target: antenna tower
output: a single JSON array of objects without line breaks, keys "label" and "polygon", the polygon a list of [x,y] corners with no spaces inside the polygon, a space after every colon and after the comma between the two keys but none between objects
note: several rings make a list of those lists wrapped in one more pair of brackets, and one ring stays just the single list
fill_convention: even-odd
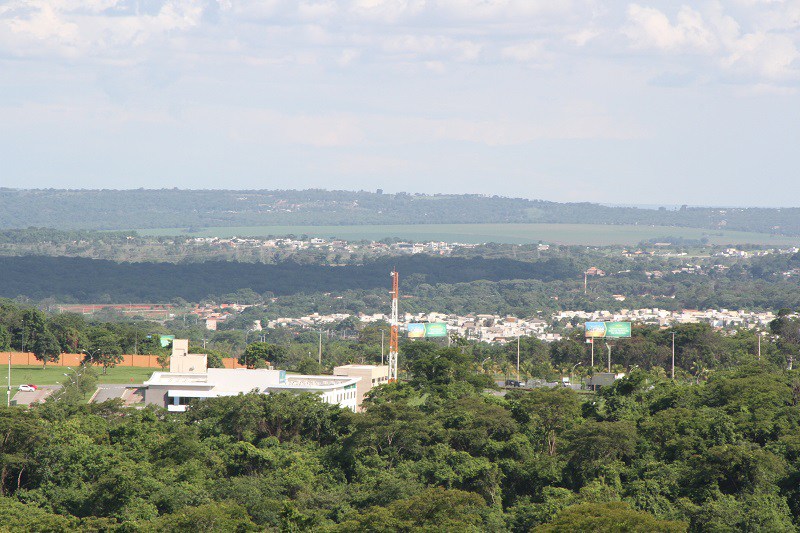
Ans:
[{"label": "antenna tower", "polygon": [[391,303],[390,338],[388,361],[388,377],[390,382],[396,381],[398,377],[398,371],[397,367],[398,357],[398,332],[399,328],[398,311],[399,279],[398,271],[394,270],[391,273],[392,280]]}]

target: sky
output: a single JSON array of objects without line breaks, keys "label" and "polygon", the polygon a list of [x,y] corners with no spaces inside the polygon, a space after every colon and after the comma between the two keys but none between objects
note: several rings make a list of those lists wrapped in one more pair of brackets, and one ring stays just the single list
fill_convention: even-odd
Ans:
[{"label": "sky", "polygon": [[281,189],[314,188],[434,193],[478,193],[561,201],[590,201],[620,204],[798,206],[800,153],[800,0],[752,0],[693,2],[558,0],[258,0],[0,0],[0,186],[18,188],[140,188]]}]

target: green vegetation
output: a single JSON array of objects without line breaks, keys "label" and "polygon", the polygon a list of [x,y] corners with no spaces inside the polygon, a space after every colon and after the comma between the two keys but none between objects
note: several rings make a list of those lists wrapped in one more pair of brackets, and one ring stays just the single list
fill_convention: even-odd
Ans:
[{"label": "green vegetation", "polygon": [[580,272],[574,264],[557,258],[547,259],[532,263],[503,259],[461,258],[433,258],[426,256],[384,258],[363,264],[338,267],[312,264],[300,265],[293,260],[271,265],[217,261],[183,264],[161,263],[115,263],[110,261],[75,258],[26,256],[22,257],[0,257],[0,275],[3,279],[0,296],[13,297],[23,295],[37,300],[52,297],[62,301],[100,302],[105,301],[169,301],[177,297],[190,301],[199,301],[213,294],[227,294],[246,289],[262,294],[280,295],[353,289],[373,289],[385,287],[387,274],[393,267],[427,277],[433,282],[448,283],[477,280],[528,279],[553,280],[579,276]]},{"label": "green vegetation", "polygon": [[[63,384],[67,379],[63,373],[70,373],[70,367],[64,366],[55,366],[51,364],[46,369],[41,366],[12,365],[12,389],[22,384],[31,383],[37,385],[53,385],[59,383]],[[155,369],[151,368],[120,366],[108,369],[106,374],[101,376],[101,383],[114,384],[141,383],[149,379]],[[7,366],[0,366],[0,389],[7,384]]]},{"label": "green vegetation", "polygon": [[[176,302],[185,307],[187,301],[235,302],[261,305],[244,318],[255,319],[300,316],[315,312],[374,313],[388,310],[387,273],[396,267],[401,274],[402,308],[410,312],[491,313],[524,316],[564,309],[679,308],[706,309],[710,308],[749,309],[800,308],[800,253],[776,253],[750,257],[709,255],[709,251],[691,256],[677,245],[669,255],[644,246],[646,253],[624,256],[619,248],[560,247],[541,252],[534,246],[490,245],[476,252],[450,257],[423,255],[386,257],[334,266],[324,258],[307,258],[308,262],[288,260],[270,264],[211,261],[200,263],[120,263],[79,258],[47,257],[0,257],[0,295],[68,303]],[[583,287],[583,271],[594,266],[606,271],[606,276],[589,276],[587,292]],[[252,325],[236,318],[229,323],[240,329]]]},{"label": "green vegetation", "polygon": [[514,223],[626,225],[701,228],[715,232],[725,230],[787,235],[800,235],[800,209],[732,208],[683,207],[674,210],[613,207],[587,203],[562,203],[495,196],[463,195],[379,194],[361,191],[289,190],[226,191],[222,190],[13,190],[0,188],[0,228],[55,227],[68,229],[128,230],[132,228],[279,226],[423,224],[501,224]]},{"label": "green vegetation", "polygon": [[[163,331],[163,326],[147,322],[131,323],[108,322],[102,323],[88,323],[82,314],[70,313],[48,314],[37,308],[17,303],[13,301],[0,299],[0,351],[33,351],[35,358],[42,362],[42,371],[40,383],[50,383],[48,371],[63,372],[64,366],[58,364],[62,353],[84,353],[84,362],[102,366],[104,374],[112,371],[121,361],[121,354],[148,354],[158,356],[169,353],[169,347],[162,347],[159,336]],[[47,338],[48,352],[44,354],[38,352],[37,347]],[[142,374],[140,368],[129,377],[123,373],[117,375],[120,380]],[[28,372],[23,372],[23,376],[28,376]],[[52,382],[61,380],[57,378]]]},{"label": "green vegetation", "polygon": [[792,245],[798,243],[796,238],[773,234],[727,230],[638,225],[560,224],[549,223],[529,224],[462,224],[357,225],[285,226],[256,226],[206,227],[189,230],[182,228],[139,229],[136,233],[149,236],[164,236],[185,235],[211,237],[259,237],[293,235],[307,235],[311,237],[335,238],[353,241],[396,238],[420,242],[437,241],[468,243],[497,243],[524,244],[541,242],[571,245],[633,245],[650,239],[691,239],[719,245],[732,244],[754,244],[776,246]]},{"label": "green vegetation", "polygon": [[518,390],[501,397],[484,392],[489,383],[459,347],[443,348],[421,342],[405,356],[412,371],[408,382],[383,385],[372,391],[362,414],[321,403],[314,395],[252,394],[197,401],[182,415],[159,409],[125,409],[115,402],[85,406],[77,393],[28,409],[0,408],[0,509],[0,529],[64,531],[466,531],[611,531],[626,532],[796,531],[800,522],[800,372],[752,360],[733,370],[717,372],[698,384],[676,383],[640,369],[586,399],[568,389]]}]

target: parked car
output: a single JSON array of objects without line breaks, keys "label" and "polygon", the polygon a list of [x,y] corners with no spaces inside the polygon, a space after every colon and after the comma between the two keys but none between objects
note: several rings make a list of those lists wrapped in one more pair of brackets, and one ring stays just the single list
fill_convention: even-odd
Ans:
[{"label": "parked car", "polygon": [[32,392],[36,391],[38,387],[36,385],[30,384],[23,384],[19,386],[18,390],[21,391],[28,392]]}]

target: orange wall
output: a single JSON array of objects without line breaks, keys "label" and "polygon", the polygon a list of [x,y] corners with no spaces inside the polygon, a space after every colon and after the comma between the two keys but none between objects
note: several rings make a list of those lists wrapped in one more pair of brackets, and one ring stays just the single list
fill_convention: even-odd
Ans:
[{"label": "orange wall", "polygon": [[[154,368],[160,368],[156,355],[140,355],[126,354],[117,366],[124,366]],[[33,353],[13,352],[0,352],[0,365],[7,364],[10,355],[12,365],[40,365],[42,363],[36,359]],[[58,362],[50,362],[49,365],[60,366],[75,366],[80,364],[83,360],[85,354],[61,354]],[[234,358],[224,358],[223,363],[225,368],[245,368]]]}]

